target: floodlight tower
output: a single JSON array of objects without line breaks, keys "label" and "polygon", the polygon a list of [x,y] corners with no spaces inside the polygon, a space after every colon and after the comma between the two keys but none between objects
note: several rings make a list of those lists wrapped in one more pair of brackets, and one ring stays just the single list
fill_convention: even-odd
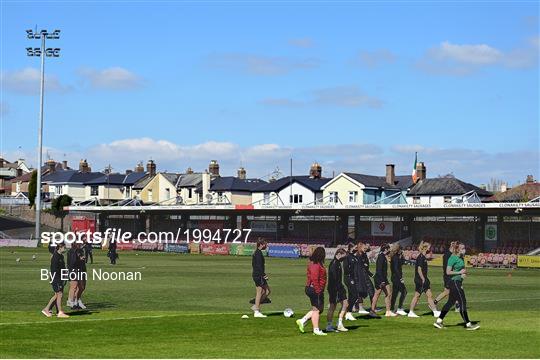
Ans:
[{"label": "floodlight tower", "polygon": [[49,33],[46,29],[39,32],[30,29],[26,31],[28,39],[41,40],[41,47],[37,48],[30,47],[26,48],[28,56],[39,56],[41,59],[40,95],[40,107],[38,131],[38,158],[37,175],[36,198],[35,204],[36,208],[35,235],[36,239],[40,240],[41,236],[40,227],[41,201],[41,177],[42,155],[43,118],[44,100],[44,83],[45,57],[59,57],[60,48],[46,48],[46,39],[59,39],[60,35],[60,30],[55,30]]}]

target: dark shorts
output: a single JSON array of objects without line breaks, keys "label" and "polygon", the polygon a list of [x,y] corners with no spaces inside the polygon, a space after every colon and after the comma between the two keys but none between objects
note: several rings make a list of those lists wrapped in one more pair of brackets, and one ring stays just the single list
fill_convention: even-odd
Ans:
[{"label": "dark shorts", "polygon": [[266,279],[262,276],[253,276],[253,280],[257,288],[258,287],[265,287],[268,285]]},{"label": "dark shorts", "polygon": [[378,278],[380,277],[375,276],[374,281],[376,290],[377,289],[383,289],[389,284],[388,279]]},{"label": "dark shorts", "polygon": [[423,283],[420,282],[415,280],[415,291],[421,294],[425,292],[430,289],[430,283],[429,279],[425,279],[427,280]]},{"label": "dark shorts", "polygon": [[305,291],[306,295],[309,297],[311,305],[316,308],[321,312],[323,311],[324,307],[324,293],[322,292],[319,294],[316,293],[313,287],[309,286],[306,286]]},{"label": "dark shorts", "polygon": [[328,288],[329,298],[329,303],[334,304],[340,303],[344,300],[347,299],[347,295],[346,290],[342,287],[337,289],[332,288]]},{"label": "dark shorts", "polygon": [[55,293],[62,292],[63,292],[64,288],[64,282],[62,281],[55,281],[51,283],[52,288]]},{"label": "dark shorts", "polygon": [[451,285],[451,281],[452,281],[450,276],[443,276],[443,278],[444,288],[449,289],[450,289]]}]

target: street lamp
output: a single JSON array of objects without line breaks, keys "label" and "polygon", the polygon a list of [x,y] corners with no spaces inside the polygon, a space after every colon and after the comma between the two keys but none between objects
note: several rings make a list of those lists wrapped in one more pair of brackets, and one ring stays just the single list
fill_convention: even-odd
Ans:
[{"label": "street lamp", "polygon": [[55,30],[49,33],[46,29],[39,32],[30,29],[26,31],[28,39],[41,39],[41,47],[37,48],[30,47],[26,48],[27,52],[27,55],[32,57],[39,56],[41,60],[40,96],[40,108],[38,132],[38,156],[36,196],[36,219],[35,236],[38,242],[41,237],[40,226],[41,202],[41,177],[42,155],[43,116],[44,100],[44,81],[45,57],[59,57],[60,48],[45,48],[46,39],[59,39],[60,35],[60,30]]}]

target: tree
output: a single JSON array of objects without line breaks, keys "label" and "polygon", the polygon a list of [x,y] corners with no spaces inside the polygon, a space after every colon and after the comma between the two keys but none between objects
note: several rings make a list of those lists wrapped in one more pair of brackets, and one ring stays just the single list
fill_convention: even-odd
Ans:
[{"label": "tree", "polygon": [[55,217],[60,218],[61,220],[61,228],[63,232],[64,223],[64,219],[68,212],[64,210],[65,205],[66,206],[70,206],[72,204],[73,198],[68,195],[62,195],[52,200],[51,206],[51,211]]},{"label": "tree", "polygon": [[37,172],[35,169],[32,173],[28,188],[29,198],[29,203],[30,207],[34,207],[37,191]]}]

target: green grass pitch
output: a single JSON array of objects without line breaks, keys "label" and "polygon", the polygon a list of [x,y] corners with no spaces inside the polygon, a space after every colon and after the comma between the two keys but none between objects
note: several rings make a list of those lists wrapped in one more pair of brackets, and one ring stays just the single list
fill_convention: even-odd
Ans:
[{"label": "green grass pitch", "polygon": [[[265,319],[252,319],[248,301],[254,295],[250,257],[211,256],[134,252],[122,252],[115,271],[142,271],[142,281],[89,281],[85,301],[89,311],[79,312],[68,319],[46,318],[40,312],[52,294],[50,284],[39,280],[39,269],[49,267],[49,256],[45,249],[17,249],[1,248],[0,256],[0,356],[4,358],[43,358],[47,357],[82,358],[110,357],[121,358],[187,357],[194,358],[442,358],[540,358],[540,270],[471,270],[465,284],[471,318],[482,326],[480,330],[472,332],[462,329],[460,315],[451,311],[444,322],[449,326],[443,330],[434,329],[424,297],[416,312],[425,315],[420,318],[364,319],[345,323],[352,331],[317,338],[309,332],[300,335],[293,320],[280,315],[284,308],[291,306],[297,319],[310,307],[304,292],[306,259],[287,259],[267,258],[266,264],[272,290],[272,303],[263,307],[263,311],[272,315]],[[440,267],[430,267],[430,276],[435,294],[442,289]],[[103,251],[95,251],[93,268],[112,269]],[[405,267],[408,291],[407,305],[414,290],[412,282],[412,267]],[[250,314],[250,319],[241,319],[242,314]],[[38,254],[34,262],[32,254]],[[384,306],[381,298],[378,306]]]}]

